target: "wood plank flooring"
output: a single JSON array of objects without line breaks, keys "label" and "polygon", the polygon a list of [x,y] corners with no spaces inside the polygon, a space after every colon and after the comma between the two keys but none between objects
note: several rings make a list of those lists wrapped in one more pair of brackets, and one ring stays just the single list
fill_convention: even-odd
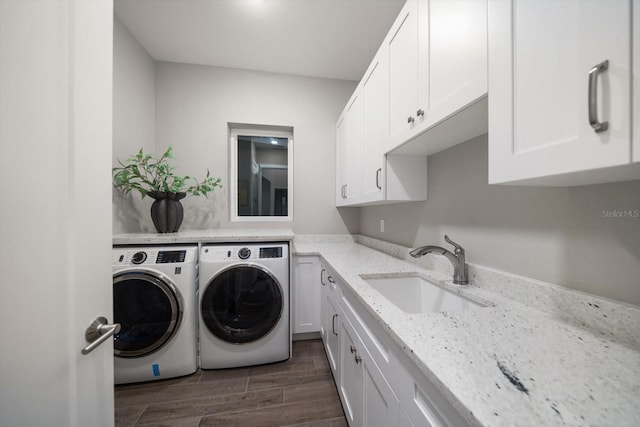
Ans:
[{"label": "wood plank flooring", "polygon": [[204,427],[212,426],[265,427],[277,426],[306,427],[346,427],[347,425],[321,340],[310,340],[293,342],[293,356],[289,361],[252,367],[220,370],[200,370],[192,375],[175,379],[137,384],[115,386],[115,418],[117,427],[144,426]]}]

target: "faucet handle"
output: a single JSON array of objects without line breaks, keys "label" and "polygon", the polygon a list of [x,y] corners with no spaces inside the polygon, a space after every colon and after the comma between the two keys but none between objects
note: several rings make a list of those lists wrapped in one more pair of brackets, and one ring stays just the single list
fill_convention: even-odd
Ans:
[{"label": "faucet handle", "polygon": [[465,252],[464,248],[455,242],[453,241],[445,234],[445,236],[444,237],[446,242],[454,246],[455,248],[455,252],[456,254]]}]

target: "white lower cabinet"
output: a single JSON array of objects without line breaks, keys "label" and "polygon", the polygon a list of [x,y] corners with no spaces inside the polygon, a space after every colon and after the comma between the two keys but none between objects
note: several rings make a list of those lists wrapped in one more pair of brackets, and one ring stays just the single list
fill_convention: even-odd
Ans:
[{"label": "white lower cabinet", "polygon": [[323,277],[321,290],[322,296],[322,301],[321,308],[322,312],[321,327],[321,335],[327,356],[333,375],[337,382],[339,378],[339,349],[340,345],[339,334],[339,330],[341,318],[338,308],[338,303],[340,296],[340,288],[336,286],[335,280],[323,264],[321,271]]},{"label": "white lower cabinet", "polygon": [[350,290],[346,289],[335,280],[336,274],[327,273],[327,286],[323,287],[324,295],[323,324],[327,330],[323,336],[327,353],[349,426],[354,427],[386,427],[467,426],[468,422],[458,413],[432,382],[428,380],[415,364],[383,330]]},{"label": "white lower cabinet", "polygon": [[293,259],[293,314],[293,333],[295,334],[316,332],[320,331],[321,312],[320,304],[321,298],[321,268],[319,256],[294,256]]}]

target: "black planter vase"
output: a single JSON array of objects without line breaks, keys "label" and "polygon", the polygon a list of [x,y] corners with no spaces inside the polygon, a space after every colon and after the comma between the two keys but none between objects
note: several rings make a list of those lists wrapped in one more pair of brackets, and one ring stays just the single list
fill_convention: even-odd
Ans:
[{"label": "black planter vase", "polygon": [[179,192],[177,193],[167,193],[167,202],[166,206],[167,216],[167,232],[177,232],[182,223],[183,219],[183,207],[180,201],[182,199],[187,195],[183,192]]},{"label": "black planter vase", "polygon": [[154,191],[146,193],[151,197],[155,199],[151,207],[151,218],[158,233],[166,233],[177,232],[183,220],[183,208],[180,200],[186,196],[186,193],[182,192],[177,193]]}]

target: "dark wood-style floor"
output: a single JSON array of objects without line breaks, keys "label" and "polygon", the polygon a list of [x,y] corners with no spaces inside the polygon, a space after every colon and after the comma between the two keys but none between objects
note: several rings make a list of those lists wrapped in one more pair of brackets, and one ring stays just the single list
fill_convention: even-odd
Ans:
[{"label": "dark wood-style floor", "polygon": [[323,427],[346,427],[347,425],[322,344],[320,340],[293,342],[293,357],[286,362],[236,369],[198,371],[192,375],[175,379],[137,384],[116,386],[115,393],[115,414],[116,426],[177,426],[181,427],[210,426],[266,427],[270,426]]}]

